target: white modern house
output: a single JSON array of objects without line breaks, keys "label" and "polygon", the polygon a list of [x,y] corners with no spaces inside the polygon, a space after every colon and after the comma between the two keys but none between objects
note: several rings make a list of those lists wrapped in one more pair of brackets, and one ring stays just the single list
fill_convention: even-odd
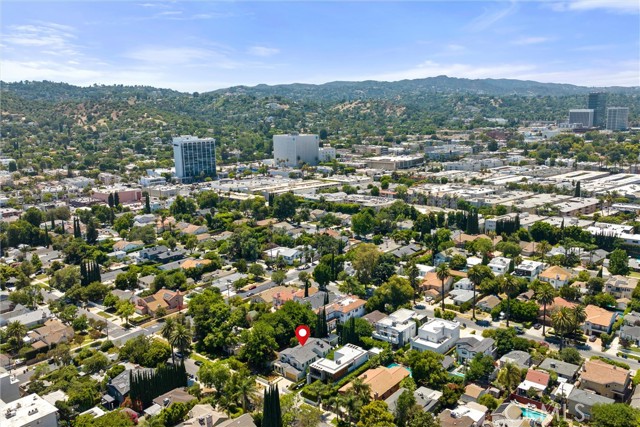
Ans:
[{"label": "white modern house", "polygon": [[373,333],[373,337],[380,340],[388,342],[397,347],[401,347],[408,343],[410,339],[416,336],[419,323],[425,316],[418,314],[412,310],[404,309],[400,309],[395,312],[375,323],[375,330]]},{"label": "white modern house", "polygon": [[269,258],[273,260],[277,260],[280,256],[284,259],[287,264],[293,264],[293,262],[297,260],[301,260],[303,256],[303,252],[295,248],[277,247],[264,251],[264,254]]},{"label": "white modern house", "polygon": [[450,350],[460,338],[460,325],[458,322],[435,318],[421,326],[418,330],[418,335],[411,340],[411,348],[420,351],[428,350],[443,354]]},{"label": "white modern house", "polygon": [[520,264],[515,267],[514,275],[520,277],[524,278],[530,281],[537,279],[540,274],[543,270],[544,264],[541,262],[529,260],[525,260]]},{"label": "white modern house", "polygon": [[309,372],[307,376],[307,383],[313,383],[316,379],[324,382],[329,381],[334,382],[350,372],[356,369],[363,364],[369,359],[369,353],[365,350],[353,344],[347,344],[335,351],[333,360],[323,358],[316,361],[309,366]]},{"label": "white modern house", "polygon": [[495,275],[503,275],[508,272],[511,259],[504,257],[494,257],[487,266],[490,268]]},{"label": "white modern house", "polygon": [[9,403],[0,402],[1,421],[0,424],[4,427],[24,427],[28,426],[49,427],[57,427],[58,423],[57,414],[59,409],[36,394],[31,394]]},{"label": "white modern house", "polygon": [[454,284],[454,290],[473,290],[473,283],[467,278],[462,278]]}]

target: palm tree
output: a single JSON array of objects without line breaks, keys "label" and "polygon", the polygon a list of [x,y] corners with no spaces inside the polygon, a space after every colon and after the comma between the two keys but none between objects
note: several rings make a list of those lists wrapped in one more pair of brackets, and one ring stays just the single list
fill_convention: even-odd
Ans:
[{"label": "palm tree", "polygon": [[586,321],[587,317],[585,310],[585,307],[582,305],[578,305],[573,308],[573,312],[572,312],[574,324],[573,327],[573,331],[575,331]]},{"label": "palm tree", "polygon": [[14,350],[18,350],[23,343],[23,339],[27,332],[27,328],[19,321],[13,321],[8,323],[6,330],[6,336],[7,342],[9,342]]},{"label": "palm tree", "polygon": [[535,296],[536,300],[539,304],[543,305],[543,336],[546,336],[547,306],[548,305],[554,303],[555,291],[551,285],[546,283],[540,287]]},{"label": "palm tree", "polygon": [[173,363],[175,364],[174,348],[172,342],[172,338],[176,328],[176,323],[174,318],[169,317],[165,319],[165,322],[160,331],[162,337],[169,342],[171,349]]},{"label": "palm tree", "polygon": [[516,386],[520,383],[521,379],[521,372],[517,365],[510,362],[506,362],[503,366],[501,370],[499,371],[496,379],[498,383],[502,385],[509,393],[514,390]]},{"label": "palm tree", "polygon": [[442,310],[444,313],[445,307],[445,280],[450,277],[450,272],[447,262],[438,265],[436,271],[436,275],[439,280],[441,280],[441,302]]},{"label": "palm tree", "polygon": [[357,396],[361,401],[363,406],[369,403],[371,399],[371,385],[367,384],[360,378],[355,378],[351,383],[350,392]]},{"label": "palm tree", "polygon": [[233,374],[238,378],[234,381],[235,389],[233,395],[235,400],[240,402],[245,413],[251,401],[257,397],[257,389],[255,377],[250,375],[247,371],[240,371]]},{"label": "palm tree", "polygon": [[178,348],[184,357],[185,350],[190,347],[191,343],[192,336],[189,324],[177,322],[175,329],[171,337],[171,345]]},{"label": "palm tree", "polygon": [[410,283],[413,289],[413,301],[415,305],[416,299],[418,292],[418,280],[419,270],[416,265],[415,261],[411,261],[408,266],[407,271],[407,275],[409,278]]},{"label": "palm tree", "polygon": [[560,335],[561,341],[560,345],[560,349],[564,348],[563,347],[565,338],[568,333],[573,330],[575,321],[574,316],[572,312],[568,307],[562,307],[553,313],[552,318],[552,325],[557,335]]},{"label": "palm tree", "polygon": [[506,325],[509,329],[510,313],[510,302],[511,298],[520,288],[516,278],[509,274],[506,273],[502,291],[506,294],[507,298],[507,314],[506,321],[507,319]]},{"label": "palm tree", "polygon": [[467,275],[468,279],[472,282],[473,286],[472,313],[472,319],[476,319],[476,294],[477,286],[479,286],[486,277],[490,277],[493,275],[491,271],[488,267],[481,265],[475,265],[469,270]]},{"label": "palm tree", "polygon": [[544,241],[539,242],[537,246],[537,249],[540,255],[542,263],[543,261],[544,263],[545,254],[549,251],[551,250],[551,246],[547,241],[543,240]]}]

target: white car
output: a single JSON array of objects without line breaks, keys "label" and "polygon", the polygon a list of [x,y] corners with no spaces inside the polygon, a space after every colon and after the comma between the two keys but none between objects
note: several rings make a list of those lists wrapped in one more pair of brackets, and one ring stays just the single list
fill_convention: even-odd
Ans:
[{"label": "white car", "polygon": [[425,297],[425,301],[427,302],[431,302],[433,299],[434,298],[430,296],[426,296],[428,297]]}]

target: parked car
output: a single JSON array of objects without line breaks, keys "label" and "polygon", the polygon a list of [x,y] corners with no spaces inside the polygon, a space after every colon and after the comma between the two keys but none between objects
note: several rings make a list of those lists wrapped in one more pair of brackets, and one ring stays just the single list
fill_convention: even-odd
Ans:
[{"label": "parked car", "polygon": [[515,326],[514,329],[516,332],[516,334],[521,335],[525,333],[522,327],[518,326]]},{"label": "parked car", "polygon": [[427,296],[426,298],[425,296],[425,301],[428,302],[429,302],[433,301],[433,297],[429,296]]},{"label": "parked car", "polygon": [[537,324],[534,324],[533,328],[537,330],[538,330],[543,326],[539,323],[535,323]]},{"label": "parked car", "polygon": [[487,320],[477,320],[476,323],[478,326],[487,327],[491,326],[491,322]]},{"label": "parked car", "polygon": [[595,335],[591,335],[589,338],[589,342],[595,342],[597,337]]},{"label": "parked car", "polygon": [[413,307],[416,309],[424,309],[427,307],[423,304],[417,304]]},{"label": "parked car", "polygon": [[194,362],[196,366],[200,366],[204,363],[202,361],[198,360]]}]

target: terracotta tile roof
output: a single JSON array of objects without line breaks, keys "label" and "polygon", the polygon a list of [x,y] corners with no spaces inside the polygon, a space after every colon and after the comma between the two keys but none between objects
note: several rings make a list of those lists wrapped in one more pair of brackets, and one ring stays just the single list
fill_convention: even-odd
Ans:
[{"label": "terracotta tile roof", "polygon": [[211,263],[211,260],[205,259],[187,259],[179,266],[183,269],[196,268],[198,267],[207,265]]},{"label": "terracotta tile roof", "polygon": [[592,382],[598,384],[616,384],[625,385],[630,377],[630,371],[623,368],[614,366],[598,360],[589,360],[585,362],[581,378],[583,380]]},{"label": "terracotta tile roof", "polygon": [[290,288],[286,286],[277,286],[272,288],[271,288],[259,293],[255,296],[262,298],[261,299],[266,302],[269,303],[273,302],[275,296],[279,293],[283,293],[290,292]]},{"label": "terracotta tile roof", "polygon": [[548,385],[550,378],[550,374],[546,372],[542,371],[534,370],[528,370],[525,380],[541,385],[546,387]]},{"label": "terracotta tile roof", "polygon": [[615,313],[609,311],[594,305],[587,305],[585,308],[586,318],[586,322],[590,322],[592,324],[605,327],[609,327],[612,323],[612,320],[615,315]]},{"label": "terracotta tile roof", "polygon": [[[327,307],[327,312],[338,311],[345,314],[362,306],[366,305],[366,301],[354,296],[347,296],[347,297],[331,304],[331,305]],[[351,299],[351,301],[345,304],[342,304],[341,301],[343,302],[347,299]]]},{"label": "terracotta tile roof", "polygon": [[[374,399],[384,395],[400,383],[405,378],[409,376],[409,373],[407,369],[401,366],[397,366],[392,368],[380,367],[373,369],[369,369],[358,377],[371,387],[371,397]],[[351,382],[342,387],[339,391],[344,394],[351,386]]]},{"label": "terracotta tile roof", "polygon": [[550,311],[564,307],[571,309],[575,307],[578,304],[568,301],[561,297],[555,297],[553,302],[551,305],[547,306],[547,314],[549,315]]}]

